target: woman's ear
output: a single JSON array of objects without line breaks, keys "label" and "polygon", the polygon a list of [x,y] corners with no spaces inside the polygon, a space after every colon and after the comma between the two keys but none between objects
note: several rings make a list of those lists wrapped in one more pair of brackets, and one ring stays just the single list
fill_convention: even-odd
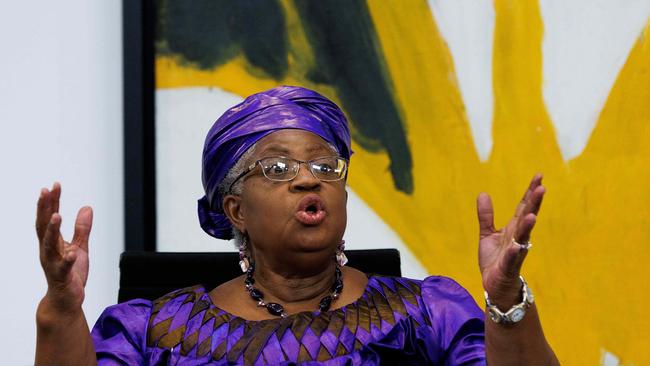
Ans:
[{"label": "woman's ear", "polygon": [[244,213],[242,209],[241,201],[241,197],[236,195],[228,195],[223,198],[223,203],[222,207],[225,215],[227,216],[233,226],[243,233],[246,233],[245,226],[245,220]]}]

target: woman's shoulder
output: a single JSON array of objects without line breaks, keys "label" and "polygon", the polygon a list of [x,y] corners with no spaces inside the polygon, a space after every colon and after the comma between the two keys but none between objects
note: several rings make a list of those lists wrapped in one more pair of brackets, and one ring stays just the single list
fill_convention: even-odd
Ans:
[{"label": "woman's shoulder", "polygon": [[437,275],[428,276],[423,279],[414,279],[406,277],[388,276],[373,274],[369,274],[368,276],[370,280],[368,284],[370,286],[377,286],[377,284],[397,286],[401,286],[419,293],[423,290],[432,291],[430,290],[437,291],[441,293],[455,293],[460,292],[467,293],[467,291],[457,282],[451,278],[445,276]]},{"label": "woman's shoulder", "polygon": [[201,316],[205,311],[214,307],[210,300],[205,288],[202,284],[194,286],[178,289],[156,299],[151,302],[151,311],[148,318],[149,329],[148,330],[148,344],[154,342],[159,339],[162,334],[172,331],[172,324],[184,324],[197,315]]},{"label": "woman's shoulder", "polygon": [[189,303],[193,303],[204,300],[206,290],[203,285],[196,285],[178,289],[164,295],[152,301],[151,300],[153,310],[164,308],[162,307],[178,306]]},{"label": "woman's shoulder", "polygon": [[437,275],[427,277],[423,279],[414,279],[403,277],[398,277],[374,275],[369,275],[370,279],[368,285],[370,289],[378,290],[385,294],[386,291],[397,294],[400,297],[431,311],[436,308],[436,312],[445,309],[464,313],[471,316],[482,317],[482,311],[477,305],[470,293],[456,281],[451,278]]},{"label": "woman's shoulder", "polygon": [[95,327],[100,326],[105,323],[114,323],[123,319],[127,319],[132,323],[148,322],[152,316],[156,315],[162,311],[167,314],[172,314],[181,308],[183,304],[199,302],[206,289],[201,285],[196,285],[175,290],[154,300],[138,298],[112,305],[106,308],[100,316]]},{"label": "woman's shoulder", "polygon": [[149,350],[152,346],[160,345],[164,348],[169,348],[179,343],[178,339],[185,332],[179,332],[187,322],[187,318],[196,315],[199,311],[210,307],[210,303],[205,301],[205,287],[198,285],[173,291],[154,300],[140,299],[135,299],[120,303],[106,308],[97,321],[91,333],[99,361],[106,360],[119,361],[123,364],[144,364]]},{"label": "woman's shoulder", "polygon": [[472,360],[480,364],[484,364],[484,314],[467,290],[454,280],[444,276],[430,276],[420,280],[400,277],[370,276],[369,286],[377,293],[381,291],[391,307],[382,306],[379,302],[380,313],[382,308],[400,309],[408,315],[407,322],[412,323],[416,329],[414,337],[426,343],[429,360],[436,360],[441,363],[443,358],[447,360],[445,364],[459,364]]},{"label": "woman's shoulder", "polygon": [[462,296],[460,297],[470,296],[468,291],[460,284],[455,280],[449,277],[444,276],[440,275],[432,275],[434,276],[429,276],[422,280],[421,283],[422,288],[428,291],[434,292],[439,295],[450,296]]}]

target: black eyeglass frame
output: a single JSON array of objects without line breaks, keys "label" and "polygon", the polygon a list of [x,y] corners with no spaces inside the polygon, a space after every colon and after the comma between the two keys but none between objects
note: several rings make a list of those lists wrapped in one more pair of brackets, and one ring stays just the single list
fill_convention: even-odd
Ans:
[{"label": "black eyeglass frame", "polygon": [[[295,172],[294,176],[288,179],[274,179],[267,176],[262,168],[262,173],[265,178],[271,181],[281,182],[294,180],[299,174],[301,166],[303,163],[307,165],[311,174],[317,179],[321,181],[330,182],[338,181],[343,179],[347,176],[347,172],[349,165],[349,161],[346,159],[339,156],[325,156],[312,159],[305,161],[283,156],[270,156],[259,159],[250,165],[249,165],[247,169],[237,176],[229,186],[226,192],[230,193],[233,185],[240,179],[247,175],[256,168],[258,164],[263,168],[260,161],[271,158],[280,158],[298,162],[298,168]],[[312,169],[311,163],[318,160],[327,158],[334,158],[345,162],[342,175],[336,179],[320,179]]]}]

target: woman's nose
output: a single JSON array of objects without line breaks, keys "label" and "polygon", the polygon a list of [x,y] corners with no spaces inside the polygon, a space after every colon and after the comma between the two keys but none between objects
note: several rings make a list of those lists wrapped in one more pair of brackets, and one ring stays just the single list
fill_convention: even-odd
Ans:
[{"label": "woman's nose", "polygon": [[291,189],[299,191],[311,190],[315,190],[319,189],[321,185],[321,181],[313,175],[309,168],[308,163],[300,162],[300,168],[295,178],[291,182]]}]

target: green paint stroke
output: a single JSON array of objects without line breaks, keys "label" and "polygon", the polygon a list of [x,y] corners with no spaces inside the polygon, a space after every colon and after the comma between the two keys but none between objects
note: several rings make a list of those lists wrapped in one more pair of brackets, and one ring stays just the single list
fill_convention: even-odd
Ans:
[{"label": "green paint stroke", "polygon": [[[390,160],[390,170],[396,189],[407,194],[413,193],[412,160],[404,126],[394,99],[390,77],[383,60],[383,55],[368,8],[363,0],[298,0],[294,2],[317,62],[307,76],[313,82],[332,85],[353,124],[353,138],[366,150],[375,152],[386,151]],[[277,80],[283,79],[288,69],[288,46],[286,20],[282,5],[276,0],[157,0],[157,53],[174,55],[200,69],[212,69],[243,53],[249,62]]]},{"label": "green paint stroke", "polygon": [[388,73],[383,62],[383,56],[369,11],[364,1],[358,0],[338,0],[318,1],[296,0],[295,4],[316,58],[319,78],[327,80],[336,90],[346,111],[354,123],[354,138],[363,147],[371,151],[386,150],[391,161],[390,168],[396,189],[408,194],[413,192],[412,163],[410,150],[407,142],[405,129],[392,94],[392,87]]},{"label": "green paint stroke", "polygon": [[243,1],[221,0],[159,0],[157,5],[158,9],[157,36],[157,53],[178,55],[185,61],[195,64],[198,68],[208,70],[223,64],[236,55],[243,53],[250,64],[262,70],[276,80],[282,79],[288,70],[287,56],[288,52],[288,44],[286,32],[286,19],[281,5],[275,0],[249,0]]}]

